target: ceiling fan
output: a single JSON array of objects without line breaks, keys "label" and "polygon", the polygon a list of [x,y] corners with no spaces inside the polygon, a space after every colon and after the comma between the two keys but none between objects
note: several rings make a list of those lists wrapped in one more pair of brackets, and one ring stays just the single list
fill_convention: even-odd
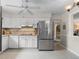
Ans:
[{"label": "ceiling fan", "polygon": [[[33,15],[32,11],[30,11],[30,8],[34,9],[32,8],[36,9],[40,9],[40,7],[32,7],[28,6],[28,2],[30,1],[26,0],[23,0],[25,1],[22,0],[22,1],[22,6],[8,5],[8,4],[5,6],[15,7],[24,9],[22,10],[17,14],[20,14],[24,12],[26,9],[29,13],[29,14]],[[24,4],[25,2],[25,6]]]}]

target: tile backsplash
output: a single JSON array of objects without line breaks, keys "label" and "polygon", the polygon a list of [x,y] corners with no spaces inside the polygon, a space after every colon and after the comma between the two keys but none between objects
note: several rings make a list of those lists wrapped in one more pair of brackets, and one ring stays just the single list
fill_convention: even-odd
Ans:
[{"label": "tile backsplash", "polygon": [[37,29],[35,28],[3,28],[2,30],[2,34],[5,35],[37,35]]}]

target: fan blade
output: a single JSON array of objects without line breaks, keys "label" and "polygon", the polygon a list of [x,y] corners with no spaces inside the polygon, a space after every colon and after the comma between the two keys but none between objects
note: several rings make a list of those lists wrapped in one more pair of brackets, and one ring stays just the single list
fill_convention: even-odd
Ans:
[{"label": "fan blade", "polygon": [[25,9],[22,10],[18,13],[19,14],[23,13]]},{"label": "fan blade", "polygon": [[28,8],[33,9],[40,9],[40,7],[36,6],[28,6]]},{"label": "fan blade", "polygon": [[12,5],[7,5],[5,6],[15,7],[20,8],[24,8],[22,6],[18,6]]},{"label": "fan blade", "polygon": [[27,0],[25,0],[25,2],[30,2]]},{"label": "fan blade", "polygon": [[33,14],[28,8],[27,10],[32,16]]}]

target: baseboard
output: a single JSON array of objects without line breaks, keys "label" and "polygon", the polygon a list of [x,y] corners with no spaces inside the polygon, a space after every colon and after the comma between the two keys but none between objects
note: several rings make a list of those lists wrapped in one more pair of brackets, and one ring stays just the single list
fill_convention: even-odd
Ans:
[{"label": "baseboard", "polygon": [[67,50],[71,52],[77,56],[79,57],[79,54],[78,54],[72,50],[67,48]]},{"label": "baseboard", "polygon": [[66,47],[64,45],[60,44],[62,47],[66,49]]},{"label": "baseboard", "polygon": [[69,51],[79,57],[79,54],[70,49],[65,47],[65,46],[61,44],[61,46]]}]

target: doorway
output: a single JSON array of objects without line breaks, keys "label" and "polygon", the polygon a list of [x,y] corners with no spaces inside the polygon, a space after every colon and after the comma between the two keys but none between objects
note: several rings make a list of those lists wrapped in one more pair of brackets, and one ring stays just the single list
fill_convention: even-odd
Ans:
[{"label": "doorway", "polygon": [[60,41],[61,33],[61,25],[56,23],[55,25],[54,23],[54,41]]},{"label": "doorway", "polygon": [[54,49],[57,50],[63,50],[64,48],[63,46],[62,48],[61,41],[61,30],[62,32],[61,27],[61,22],[57,21],[55,21],[54,24]]}]

